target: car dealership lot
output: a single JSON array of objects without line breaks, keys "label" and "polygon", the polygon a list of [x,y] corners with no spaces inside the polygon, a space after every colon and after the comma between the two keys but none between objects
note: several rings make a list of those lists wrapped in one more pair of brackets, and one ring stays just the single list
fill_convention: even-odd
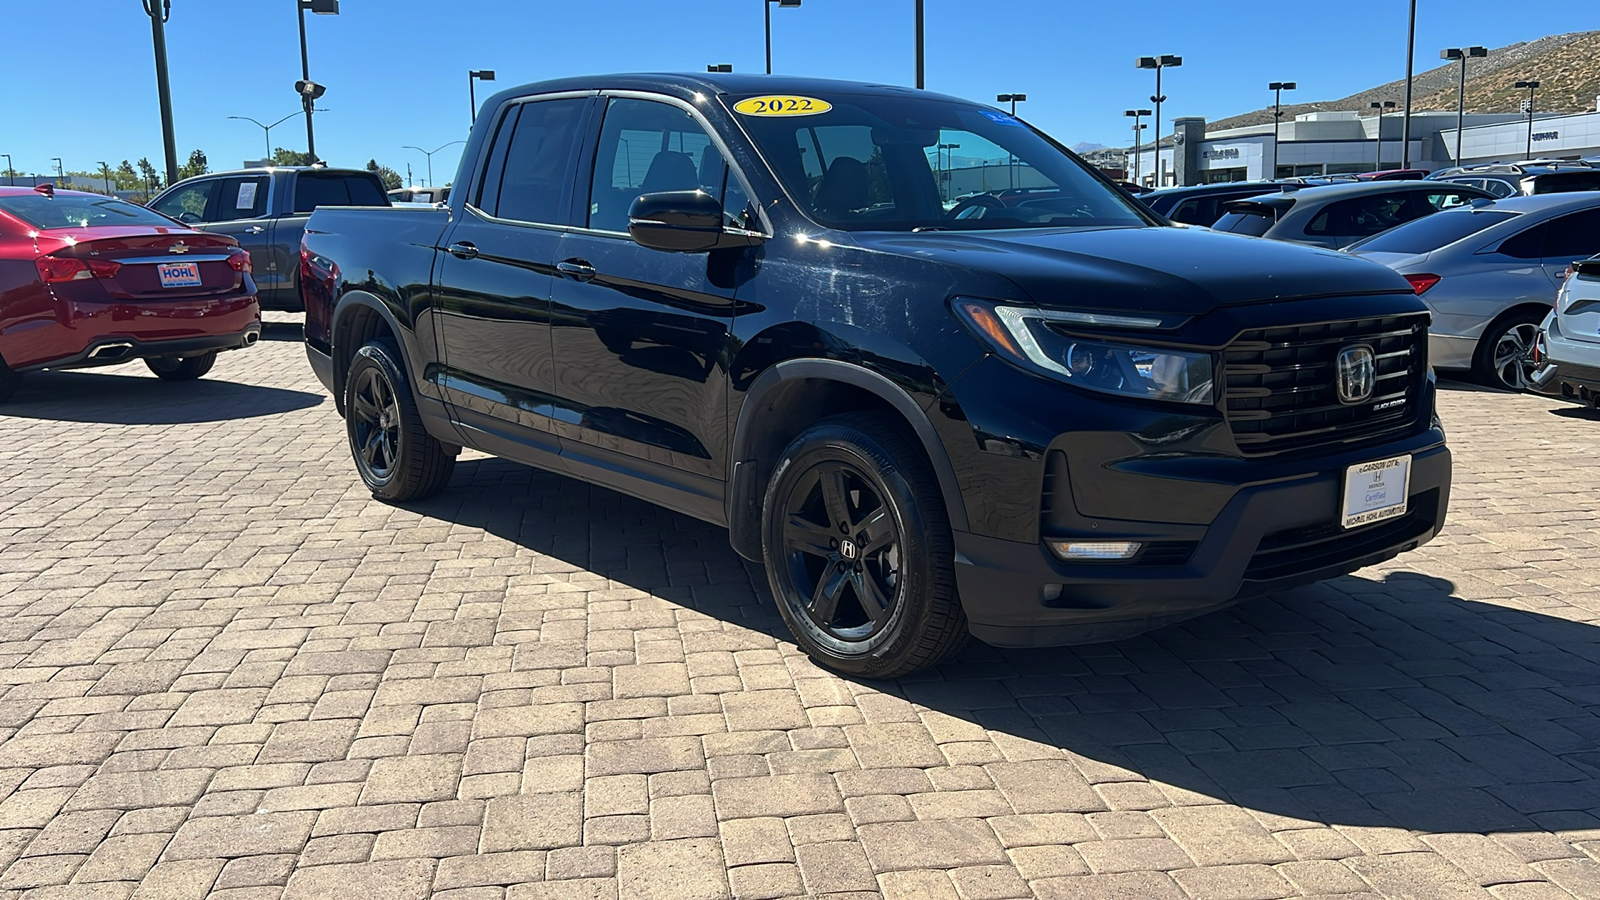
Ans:
[{"label": "car dealership lot", "polygon": [[405,509],[373,502],[352,471],[341,422],[306,364],[297,326],[279,316],[252,353],[224,355],[208,380],[161,385],[140,366],[32,377],[0,416],[0,814],[0,894],[65,883],[84,896],[196,897],[237,887],[239,897],[384,896],[533,897],[768,897],[856,893],[897,897],[1273,897],[1338,894],[1523,898],[1600,895],[1600,660],[1600,572],[1593,567],[1600,416],[1552,400],[1452,386],[1440,398],[1456,461],[1452,516],[1439,539],[1386,565],[1113,645],[1019,652],[972,645],[952,663],[902,682],[851,683],[811,665],[791,643],[758,571],[736,558],[721,530],[594,486],[469,453],[446,494]]}]

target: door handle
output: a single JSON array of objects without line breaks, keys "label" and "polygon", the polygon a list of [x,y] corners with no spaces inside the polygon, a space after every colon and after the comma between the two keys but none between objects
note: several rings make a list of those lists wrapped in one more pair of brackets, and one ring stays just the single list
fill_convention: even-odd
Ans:
[{"label": "door handle", "polygon": [[245,229],[244,233],[253,235],[262,233],[266,230],[264,227],[257,225]]},{"label": "door handle", "polygon": [[476,258],[479,254],[478,248],[473,243],[465,241],[461,241],[453,244],[448,248],[448,252],[459,259],[468,260]]},{"label": "door handle", "polygon": [[593,279],[598,274],[596,269],[587,261],[579,259],[569,259],[557,263],[556,267],[559,272],[576,280],[585,282]]}]

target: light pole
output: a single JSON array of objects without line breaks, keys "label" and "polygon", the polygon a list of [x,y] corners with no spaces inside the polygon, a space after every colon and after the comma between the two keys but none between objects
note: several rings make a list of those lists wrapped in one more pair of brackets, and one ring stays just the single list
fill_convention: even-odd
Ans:
[{"label": "light pole", "polygon": [[1277,178],[1278,162],[1279,157],[1278,148],[1280,136],[1281,102],[1281,91],[1286,90],[1294,90],[1298,87],[1295,82],[1270,82],[1269,89],[1275,92],[1274,111],[1274,136],[1272,173],[1269,180]]},{"label": "light pole", "polygon": [[[953,191],[953,187],[950,183],[949,174],[949,166],[945,165],[946,152],[954,149],[958,149],[962,146],[957,143],[937,143],[936,148],[936,159],[939,166],[939,181],[946,202],[948,202]],[[951,166],[953,166],[953,154],[949,156]]]},{"label": "light pole", "polygon": [[1412,107],[1412,98],[1416,19],[1416,0],[1410,0],[1409,9],[1406,68],[1406,77],[1404,99],[1404,115],[1402,125],[1402,146],[1401,169],[1410,169],[1410,134],[1409,130]]},{"label": "light pole", "polygon": [[57,184],[58,187],[64,187],[63,183],[65,179],[63,162],[61,158],[52,158],[52,160],[56,165],[58,175]]},{"label": "light pole", "polygon": [[763,0],[765,20],[766,66],[766,74],[772,74],[771,20],[771,4],[776,3],[782,8],[800,8],[802,0]]},{"label": "light pole", "polygon": [[100,161],[99,163],[102,167],[107,196],[114,196],[112,192],[109,167],[106,161]]},{"label": "light pole", "polygon": [[1182,57],[1170,55],[1163,55],[1152,57],[1140,57],[1135,61],[1138,68],[1156,70],[1156,92],[1150,98],[1154,106],[1154,141],[1156,164],[1156,187],[1161,187],[1162,175],[1160,156],[1161,126],[1161,104],[1167,99],[1161,92],[1162,70],[1167,67],[1177,67],[1182,65]]},{"label": "light pole", "polygon": [[495,80],[495,70],[469,70],[469,100],[471,107],[471,121],[475,124],[477,106],[475,98],[475,81],[482,81],[489,82]]},{"label": "light pole", "polygon": [[915,28],[915,85],[918,90],[925,88],[925,55],[924,0],[915,0]]},{"label": "light pole", "polygon": [[1535,91],[1540,86],[1540,82],[1536,80],[1528,80],[1526,81],[1517,81],[1514,86],[1519,89],[1527,88],[1529,93],[1528,102],[1528,123],[1526,159],[1532,159],[1531,145],[1534,123],[1535,101]]},{"label": "light pole", "polygon": [[1481,58],[1487,56],[1487,49],[1481,45],[1462,48],[1448,48],[1440,52],[1440,58],[1449,60],[1454,59],[1460,61],[1460,69],[1458,99],[1458,111],[1456,135],[1455,162],[1457,166],[1461,166],[1462,140],[1462,133],[1464,125],[1464,97],[1467,62],[1468,58]]},{"label": "light pole", "polygon": [[1139,122],[1139,118],[1151,114],[1151,109],[1130,109],[1125,111],[1124,116],[1134,118],[1133,130],[1134,132],[1133,183],[1140,184],[1139,175],[1141,140],[1141,130],[1147,127]]},{"label": "light pole", "polygon": [[264,141],[266,149],[266,153],[263,160],[272,160],[272,149],[270,139],[270,129],[302,113],[293,112],[270,124],[264,124],[248,116],[228,116],[227,119],[248,121],[264,129]]},{"label": "light pole", "polygon": [[[1011,114],[1015,118],[1016,110],[1016,103],[1028,100],[1025,93],[997,94],[997,102],[1009,102]],[[1011,188],[1015,188],[1015,156],[1008,152],[1008,183]]]},{"label": "light pole", "polygon": [[0,154],[5,157],[7,163],[6,168],[6,173],[8,182],[8,186],[14,185],[15,172],[12,162],[12,158],[10,154]]},{"label": "light pole", "polygon": [[170,16],[171,0],[141,0],[144,10],[151,20],[152,33],[160,112],[162,122],[164,154],[167,184],[176,183],[178,166],[173,123],[170,84],[168,69],[164,26]]},{"label": "light pole", "polygon": [[707,64],[707,73],[733,73],[733,66],[730,64]]},{"label": "light pole", "polygon": [[1384,110],[1396,108],[1395,101],[1384,101],[1380,103],[1375,101],[1370,103],[1370,107],[1377,110],[1378,120],[1376,135],[1376,142],[1377,146],[1374,172],[1381,171],[1381,148],[1383,140],[1382,125]]},{"label": "light pole", "polygon": [[313,104],[325,91],[325,87],[310,81],[306,32],[304,14],[308,10],[317,15],[339,15],[339,0],[296,0],[299,23],[299,34],[302,63],[302,80],[296,85],[296,89],[301,95],[307,130],[308,153],[314,165],[317,161],[317,156],[314,145]]},{"label": "light pole", "polygon": [[463,140],[456,140],[445,144],[431,151],[412,145],[404,145],[402,149],[412,149],[423,153],[427,158],[428,186],[432,186],[431,163],[431,156],[447,147],[457,144],[463,144],[467,142]]}]

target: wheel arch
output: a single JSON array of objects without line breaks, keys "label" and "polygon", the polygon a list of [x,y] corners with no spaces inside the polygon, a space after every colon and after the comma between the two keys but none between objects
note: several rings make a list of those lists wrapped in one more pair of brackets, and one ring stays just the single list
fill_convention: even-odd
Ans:
[{"label": "wheel arch", "polygon": [[967,530],[966,508],[950,458],[925,412],[905,390],[882,374],[862,366],[833,359],[803,358],[782,361],[771,366],[752,382],[739,413],[731,445],[729,483],[725,503],[731,544],[744,558],[761,559],[761,507],[769,477],[782,450],[809,424],[829,415],[860,409],[880,409],[897,414],[914,433],[937,479],[953,530]]},{"label": "wheel arch", "polygon": [[408,374],[415,371],[411,363],[411,347],[404,337],[407,332],[401,325],[391,309],[377,297],[364,291],[349,291],[341,297],[333,315],[330,345],[333,362],[334,398],[339,414],[345,414],[344,399],[346,374],[358,349],[370,340],[387,334],[395,343],[402,358],[402,363]]}]

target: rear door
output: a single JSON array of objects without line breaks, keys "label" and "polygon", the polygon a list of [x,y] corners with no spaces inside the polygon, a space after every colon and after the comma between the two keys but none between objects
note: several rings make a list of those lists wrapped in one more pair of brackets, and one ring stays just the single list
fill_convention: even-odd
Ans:
[{"label": "rear door", "polygon": [[291,275],[275,265],[276,261],[271,253],[272,223],[269,213],[270,173],[262,172],[258,174],[231,175],[217,179],[207,223],[200,227],[207,232],[232,236],[251,256],[260,300],[269,305],[281,305],[294,286]]}]

